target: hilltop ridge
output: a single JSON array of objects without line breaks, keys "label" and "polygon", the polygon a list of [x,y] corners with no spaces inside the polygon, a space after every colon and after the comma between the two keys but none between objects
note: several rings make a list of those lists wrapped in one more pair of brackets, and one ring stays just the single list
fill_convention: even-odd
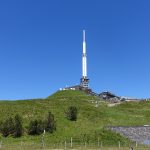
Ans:
[{"label": "hilltop ridge", "polygon": [[[86,93],[79,91],[68,90],[64,91],[59,91],[44,99],[25,100],[19,101],[0,101],[0,121],[7,118],[9,116],[13,116],[18,113],[22,116],[23,120],[23,126],[26,128],[28,125],[30,120],[34,118],[42,118],[46,115],[49,110],[54,114],[56,120],[57,128],[56,132],[52,134],[46,134],[46,138],[53,142],[62,141],[65,139],[70,139],[71,136],[76,139],[83,140],[87,139],[90,141],[94,141],[98,138],[104,142],[104,143],[115,144],[118,140],[123,143],[129,143],[129,141],[123,137],[110,131],[105,130],[105,126],[111,126],[109,125],[120,126],[134,126],[139,125],[143,126],[145,124],[149,124],[150,120],[149,116],[150,110],[150,101],[130,102],[124,102],[119,105],[112,107],[108,107],[106,102],[102,101],[96,97],[90,95],[84,94]],[[70,121],[65,118],[65,111],[69,106],[73,106],[77,107],[78,111],[78,116],[77,121],[73,122]],[[25,135],[21,137],[22,141],[25,138],[30,141],[29,136]],[[37,139],[37,137],[32,137],[33,141]],[[9,137],[7,140],[6,141],[9,141]]]}]

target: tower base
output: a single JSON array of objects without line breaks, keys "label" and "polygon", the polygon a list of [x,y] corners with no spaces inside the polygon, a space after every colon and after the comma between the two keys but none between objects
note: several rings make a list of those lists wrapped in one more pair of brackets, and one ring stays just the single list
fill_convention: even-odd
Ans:
[{"label": "tower base", "polygon": [[89,79],[82,77],[80,80],[80,86],[84,88],[88,88],[89,80]]}]

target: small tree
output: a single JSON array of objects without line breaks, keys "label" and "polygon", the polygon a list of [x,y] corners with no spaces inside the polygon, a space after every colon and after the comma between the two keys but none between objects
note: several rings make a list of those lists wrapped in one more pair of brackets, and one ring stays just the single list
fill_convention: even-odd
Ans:
[{"label": "small tree", "polygon": [[28,134],[31,135],[41,135],[39,134],[43,133],[43,124],[41,120],[34,119],[36,120],[31,121],[33,120],[30,121],[28,130]]},{"label": "small tree", "polygon": [[0,133],[2,130],[2,126],[3,122],[1,120],[0,122]]},{"label": "small tree", "polygon": [[77,108],[74,106],[70,106],[66,112],[65,112],[67,119],[71,120],[72,121],[76,121],[77,119]]},{"label": "small tree", "polygon": [[22,118],[17,114],[14,119],[14,137],[21,137],[23,132],[22,122]]},{"label": "small tree", "polygon": [[44,122],[44,127],[45,131],[52,133],[53,133],[54,130],[56,130],[56,121],[54,119],[54,115],[50,112],[48,112],[48,114],[47,118]]},{"label": "small tree", "polygon": [[4,121],[1,126],[1,132],[4,137],[7,137],[9,135],[13,135],[14,131],[14,121],[12,117],[10,117]]}]

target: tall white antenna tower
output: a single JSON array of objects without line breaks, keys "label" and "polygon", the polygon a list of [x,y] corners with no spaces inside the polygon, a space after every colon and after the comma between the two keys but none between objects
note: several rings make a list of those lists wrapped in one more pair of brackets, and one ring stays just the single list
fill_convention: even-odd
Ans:
[{"label": "tall white antenna tower", "polygon": [[83,30],[83,45],[82,60],[82,77],[80,81],[80,85],[85,88],[88,88],[89,79],[87,77],[87,63],[86,48],[86,41],[85,34],[85,30]]}]

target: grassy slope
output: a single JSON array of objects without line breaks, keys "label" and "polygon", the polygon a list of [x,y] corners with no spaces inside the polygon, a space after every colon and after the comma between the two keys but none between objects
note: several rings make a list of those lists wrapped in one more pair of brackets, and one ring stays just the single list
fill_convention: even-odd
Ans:
[{"label": "grassy slope", "polygon": [[[103,127],[107,125],[125,125],[129,126],[134,125],[140,125],[149,124],[150,120],[149,113],[150,115],[150,102],[136,102],[124,103],[120,105],[113,107],[107,107],[106,103],[102,102],[99,103],[99,107],[95,107],[95,103],[94,103],[97,99],[94,97],[85,95],[85,94],[79,91],[60,91],[45,99],[30,100],[16,101],[0,101],[0,120],[2,120],[17,113],[19,113],[23,118],[23,123],[24,127],[27,127],[30,120],[34,118],[44,118],[50,110],[55,116],[57,123],[57,131],[53,134],[46,134],[46,140],[48,141],[55,142],[67,140],[71,137],[75,140],[79,139],[82,141],[86,140],[87,141],[97,141],[98,138],[105,143],[110,144],[118,143],[116,142],[121,140],[121,143],[127,144],[129,141],[120,136],[109,131],[104,130]],[[76,122],[69,121],[64,117],[64,113],[68,106],[72,105],[78,107],[78,118]],[[3,139],[6,143],[10,143],[10,141],[17,142],[21,140],[30,142],[31,141],[40,141],[41,136],[28,136],[26,135],[18,139],[14,139],[10,137]]]}]

